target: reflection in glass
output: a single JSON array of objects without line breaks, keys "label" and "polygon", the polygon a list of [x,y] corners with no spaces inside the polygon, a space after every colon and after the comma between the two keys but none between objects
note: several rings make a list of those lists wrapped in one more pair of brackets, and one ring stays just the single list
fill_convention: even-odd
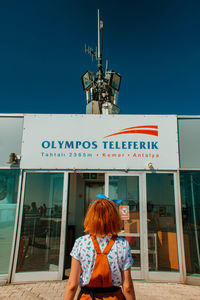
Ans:
[{"label": "reflection in glass", "polygon": [[26,178],[25,191],[21,232],[19,249],[17,267],[17,272],[48,271],[57,271],[59,262],[60,239],[61,229],[62,206],[63,190],[63,174],[37,173],[27,173]]},{"label": "reflection in glass", "polygon": [[7,275],[9,266],[11,250],[13,237],[13,232],[15,220],[16,208],[18,188],[19,174],[19,170],[1,170],[0,173],[0,275],[2,274]]},{"label": "reflection in glass", "polygon": [[173,174],[147,174],[147,211],[148,233],[148,243],[149,265],[149,271],[179,271],[177,240],[175,214],[174,182]]},{"label": "reflection in glass", "polygon": [[122,222],[123,226],[122,230],[119,234],[120,236],[124,236],[128,241],[130,245],[132,254],[134,259],[133,270],[137,270],[141,268],[140,257],[140,229],[139,208],[139,176],[109,176],[109,199],[119,199],[123,201],[119,204],[117,204],[118,208],[123,207],[126,212],[127,207],[129,212],[127,217],[126,215]]},{"label": "reflection in glass", "polygon": [[184,171],[186,172],[181,172],[181,188],[182,210],[182,218],[183,222],[184,242],[185,252],[186,268],[187,274],[200,275],[200,172],[196,171],[197,172],[188,172]]}]

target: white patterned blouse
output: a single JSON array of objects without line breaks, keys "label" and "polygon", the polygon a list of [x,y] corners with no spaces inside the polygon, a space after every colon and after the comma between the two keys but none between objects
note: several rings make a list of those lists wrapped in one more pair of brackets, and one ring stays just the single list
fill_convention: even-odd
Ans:
[{"label": "white patterned blouse", "polygon": [[[112,282],[114,286],[120,286],[122,282],[121,271],[127,270],[131,267],[133,263],[133,259],[131,254],[131,250],[128,241],[123,237],[118,237],[107,256],[111,272]],[[84,286],[88,284],[93,270],[96,258],[96,253],[91,239],[89,234],[78,238],[75,242],[74,246],[70,254],[73,257],[77,260],[79,260],[81,265],[82,273],[80,277],[80,286]],[[102,252],[110,240],[111,236],[107,236],[103,237],[97,237],[100,248]]]}]

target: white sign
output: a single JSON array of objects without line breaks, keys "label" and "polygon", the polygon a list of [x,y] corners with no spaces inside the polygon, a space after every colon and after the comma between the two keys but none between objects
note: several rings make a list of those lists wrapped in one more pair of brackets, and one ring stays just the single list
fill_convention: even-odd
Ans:
[{"label": "white sign", "polygon": [[107,169],[111,170],[116,169],[178,169],[178,154],[177,121],[176,116],[152,115],[25,115],[24,120],[24,124],[21,165],[22,169],[100,169]]}]

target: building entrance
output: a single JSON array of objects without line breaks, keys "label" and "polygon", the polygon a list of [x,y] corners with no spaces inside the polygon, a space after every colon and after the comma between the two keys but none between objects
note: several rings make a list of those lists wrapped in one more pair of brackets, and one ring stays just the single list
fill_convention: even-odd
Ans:
[{"label": "building entrance", "polygon": [[70,252],[76,238],[84,234],[83,229],[83,223],[85,214],[88,207],[89,203],[95,199],[96,194],[103,193],[111,199],[119,199],[123,201],[118,205],[123,223],[122,230],[119,234],[127,239],[130,245],[134,263],[132,269],[132,275],[134,279],[159,280],[161,275],[168,280],[180,281],[181,277],[181,269],[180,265],[181,253],[177,250],[180,244],[180,240],[177,234],[177,223],[176,192],[176,173],[154,173],[138,172],[133,174],[95,173],[82,173],[70,175],[69,191],[68,219],[67,229],[68,233],[65,269],[65,276],[69,276],[70,266]]},{"label": "building entrance", "polygon": [[87,209],[91,202],[95,199],[97,194],[101,194],[105,193],[105,177],[104,173],[71,173],[69,176],[69,189],[68,198],[69,198],[67,214],[67,235],[66,252],[65,250],[66,255],[65,260],[64,275],[65,277],[69,275],[71,260],[70,253],[74,243],[75,239],[84,234],[84,229],[83,225],[84,219]]},{"label": "building entrance", "polygon": [[70,253],[76,238],[84,234],[83,222],[88,207],[97,194],[104,194],[111,199],[123,200],[118,206],[122,219],[122,229],[119,235],[125,237],[129,242],[134,262],[132,269],[133,279],[155,280],[180,281],[183,275],[180,230],[179,224],[181,219],[176,187],[176,172],[139,172],[97,173],[53,172],[25,171],[23,177],[21,203],[19,209],[19,220],[12,276],[12,282],[18,282],[40,280],[60,280],[69,276],[71,260]]}]

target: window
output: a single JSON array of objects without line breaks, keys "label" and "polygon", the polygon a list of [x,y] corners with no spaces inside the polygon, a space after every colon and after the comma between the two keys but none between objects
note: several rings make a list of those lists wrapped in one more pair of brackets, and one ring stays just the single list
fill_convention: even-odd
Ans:
[{"label": "window", "polygon": [[13,233],[15,221],[16,213],[16,207],[18,190],[19,172],[18,170],[0,170],[0,275],[7,275],[8,273],[13,237]]}]

